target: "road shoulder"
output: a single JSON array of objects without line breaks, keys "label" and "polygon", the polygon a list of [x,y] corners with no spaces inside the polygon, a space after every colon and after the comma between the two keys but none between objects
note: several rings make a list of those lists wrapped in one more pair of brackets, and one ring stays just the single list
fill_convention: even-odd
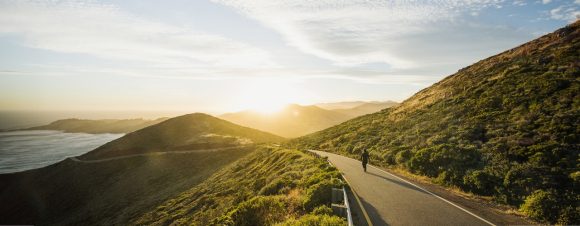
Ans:
[{"label": "road shoulder", "polygon": [[469,197],[442,186],[414,178],[394,170],[383,167],[372,165],[374,167],[387,172],[410,182],[421,187],[438,196],[458,205],[467,210],[483,218],[492,222],[497,225],[537,225],[537,223],[518,215],[508,213],[509,208],[507,207],[495,204],[490,201],[475,197]]}]

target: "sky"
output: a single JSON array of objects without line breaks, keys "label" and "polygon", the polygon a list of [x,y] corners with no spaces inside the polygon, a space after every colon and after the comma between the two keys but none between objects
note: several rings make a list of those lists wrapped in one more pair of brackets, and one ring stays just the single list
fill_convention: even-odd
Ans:
[{"label": "sky", "polygon": [[283,0],[186,0],[58,1],[0,0],[0,111],[27,112],[60,111],[107,112],[205,112],[216,114],[241,110],[280,106],[289,103],[310,104],[314,103],[357,100],[380,101],[388,100],[401,101],[460,69],[487,57],[517,46],[568,24],[580,17],[580,0],[382,0]]}]

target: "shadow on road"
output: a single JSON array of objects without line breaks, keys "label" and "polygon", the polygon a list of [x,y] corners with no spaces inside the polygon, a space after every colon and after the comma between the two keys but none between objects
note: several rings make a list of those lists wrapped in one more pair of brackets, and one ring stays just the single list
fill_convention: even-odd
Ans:
[{"label": "shadow on road", "polygon": [[361,202],[372,221],[373,225],[380,226],[388,226],[387,222],[384,221],[378,212],[372,205],[365,201],[365,199],[361,198],[360,197]]},{"label": "shadow on road", "polygon": [[396,180],[380,175],[374,173],[369,171],[367,171],[367,174],[382,178],[383,179],[388,181],[402,186],[406,188],[414,190],[428,195],[430,194],[426,192],[425,191],[414,186],[408,183],[402,181]]}]

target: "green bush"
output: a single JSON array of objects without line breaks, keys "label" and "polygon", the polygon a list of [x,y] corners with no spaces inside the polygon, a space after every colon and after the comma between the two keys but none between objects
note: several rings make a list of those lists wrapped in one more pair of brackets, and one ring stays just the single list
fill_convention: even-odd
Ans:
[{"label": "green bush", "polygon": [[254,226],[271,225],[277,222],[283,221],[287,213],[285,200],[279,196],[258,196],[240,204],[232,211],[214,223],[226,225],[247,226]]},{"label": "green bush", "polygon": [[525,200],[524,204],[519,209],[528,216],[536,220],[544,222],[555,222],[558,218],[559,214],[558,205],[558,200],[555,194],[550,191],[539,190],[534,192],[529,196]]},{"label": "green bush", "polygon": [[329,207],[325,205],[322,205],[317,207],[312,211],[313,216],[314,215],[332,215],[333,213],[332,209]]},{"label": "green bush", "polygon": [[275,225],[278,226],[346,226],[347,224],[348,223],[344,219],[337,216],[321,215],[310,215],[310,214],[301,217],[297,219],[292,218],[285,221]]},{"label": "green bush", "polygon": [[304,208],[308,211],[312,210],[316,207],[322,205],[330,205],[331,201],[332,188],[336,186],[327,180],[322,182],[314,185],[309,188],[306,193],[306,197],[303,203]]}]

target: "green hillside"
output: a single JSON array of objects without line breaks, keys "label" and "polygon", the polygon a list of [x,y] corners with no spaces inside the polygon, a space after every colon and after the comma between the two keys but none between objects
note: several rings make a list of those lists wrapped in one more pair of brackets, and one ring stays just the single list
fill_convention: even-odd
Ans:
[{"label": "green hillside", "polygon": [[35,225],[126,225],[133,216],[142,214],[163,202],[176,196],[202,182],[225,166],[251,153],[254,148],[241,148],[214,152],[205,152],[169,155],[147,156],[142,156],[96,163],[75,162],[69,159],[44,168],[11,174],[0,174],[0,220],[0,224]]},{"label": "green hillside", "polygon": [[167,201],[143,215],[134,219],[131,224],[140,225],[158,225],[181,224],[206,225],[246,225],[250,226],[271,225],[346,225],[345,220],[332,215],[330,210],[331,188],[342,186],[340,173],[323,159],[316,158],[300,151],[263,148],[256,151],[217,173],[207,180],[174,198]]},{"label": "green hillside", "polygon": [[555,32],[467,67],[416,94],[397,107],[357,118],[328,129],[290,141],[290,145],[302,148],[322,149],[356,157],[364,149],[371,151],[373,162],[401,167],[413,173],[430,177],[437,183],[462,189],[476,194],[493,196],[497,202],[513,205],[532,218],[545,222],[567,224],[579,224],[580,182],[579,143],[580,135],[580,21]]},{"label": "green hillside", "polygon": [[89,133],[93,134],[108,133],[129,133],[149,126],[154,125],[166,120],[166,118],[160,118],[155,120],[133,119],[127,119],[119,120],[115,119],[97,120],[75,119],[64,119],[53,122],[47,125],[29,128],[25,130],[58,130],[73,133]]},{"label": "green hillside", "polygon": [[212,116],[200,113],[195,113],[172,118],[160,123],[126,135],[118,139],[108,143],[88,153],[81,156],[82,159],[95,159],[153,152],[174,151],[181,151],[230,147],[244,145],[284,141],[283,138],[268,133],[245,127],[240,126]]},{"label": "green hillside", "polygon": [[77,225],[126,225],[130,223],[140,224],[207,225],[205,223],[237,225],[270,225],[274,223],[289,225],[324,223],[335,225],[345,225],[344,219],[332,215],[329,205],[331,187],[341,187],[340,173],[325,161],[299,151],[283,150],[260,147],[259,143],[280,142],[282,138],[263,132],[243,127],[203,114],[191,114],[169,119],[156,125],[139,130],[90,152],[80,159],[70,158],[44,168],[9,174],[0,174],[0,224]]}]

